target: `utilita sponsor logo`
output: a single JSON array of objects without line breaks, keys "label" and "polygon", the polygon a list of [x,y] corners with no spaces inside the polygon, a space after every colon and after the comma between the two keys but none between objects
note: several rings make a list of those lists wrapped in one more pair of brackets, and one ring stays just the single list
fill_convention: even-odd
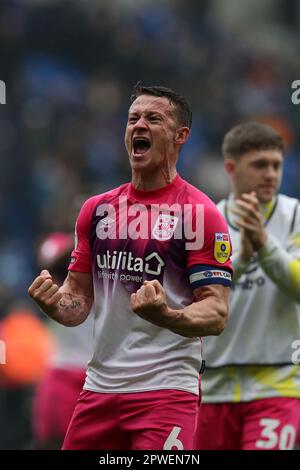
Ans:
[{"label": "utilita sponsor logo", "polygon": [[144,272],[150,274],[156,275],[160,275],[162,269],[165,265],[164,261],[161,258],[155,251],[149,255],[144,259],[139,257],[134,257],[131,252],[119,251],[121,252],[114,251],[111,253],[108,249],[106,253],[97,255],[97,266],[101,269],[108,269],[117,270],[138,272],[142,273]]},{"label": "utilita sponsor logo", "polygon": [[185,246],[186,250],[197,250],[202,248],[204,241],[204,204],[174,204],[170,206],[167,204],[151,204],[150,208],[142,204],[129,204],[126,196],[120,196],[117,205],[106,204],[102,204],[97,207],[96,214],[100,219],[97,225],[96,230],[97,237],[102,240],[109,239],[130,239],[134,240],[141,239],[155,239],[162,242],[170,240],[172,238],[181,240],[185,239]]}]

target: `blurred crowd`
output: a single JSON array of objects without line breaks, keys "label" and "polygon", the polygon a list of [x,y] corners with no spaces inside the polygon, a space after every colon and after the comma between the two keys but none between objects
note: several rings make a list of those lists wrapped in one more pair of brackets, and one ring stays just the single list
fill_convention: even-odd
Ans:
[{"label": "blurred crowd", "polygon": [[222,11],[225,19],[224,1],[216,15],[217,2],[205,0],[146,0],[74,1],[0,0],[0,79],[6,81],[7,105],[0,105],[0,316],[4,316],[15,301],[25,298],[27,287],[37,272],[36,247],[42,237],[52,230],[72,231],[82,199],[126,182],[130,178],[123,138],[131,89],[139,79],[146,85],[161,84],[175,89],[187,97],[193,109],[193,124],[191,137],[182,154],[178,167],[182,175],[217,201],[228,192],[228,183],[223,168],[220,149],[223,135],[231,126],[245,119],[258,119],[273,125],[284,137],[286,144],[286,165],[282,190],[288,195],[300,197],[299,175],[300,171],[300,107],[291,103],[291,82],[300,78],[299,55],[299,2],[290,0],[288,9],[285,1],[276,0],[270,13],[271,21],[247,23],[247,27],[222,22]]}]

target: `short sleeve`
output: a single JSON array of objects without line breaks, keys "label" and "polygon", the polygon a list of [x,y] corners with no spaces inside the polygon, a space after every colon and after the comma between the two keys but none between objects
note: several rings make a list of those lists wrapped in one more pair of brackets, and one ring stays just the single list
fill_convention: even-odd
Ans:
[{"label": "short sleeve", "polygon": [[90,237],[90,228],[92,215],[94,207],[93,199],[88,199],[83,205],[78,216],[77,221],[75,227],[75,243],[74,250],[72,251],[70,263],[68,269],[72,271],[83,272],[91,272],[92,269],[91,264],[91,253],[89,237]]},{"label": "short sleeve", "polygon": [[[187,263],[189,278],[192,289],[210,284],[220,284],[231,287],[233,269],[231,263],[230,258],[232,250],[228,227],[223,215],[219,211],[215,205],[205,205],[204,209],[203,224],[201,225],[202,235],[202,246],[197,249],[187,250]],[[194,219],[193,221],[194,226],[196,226]]]}]

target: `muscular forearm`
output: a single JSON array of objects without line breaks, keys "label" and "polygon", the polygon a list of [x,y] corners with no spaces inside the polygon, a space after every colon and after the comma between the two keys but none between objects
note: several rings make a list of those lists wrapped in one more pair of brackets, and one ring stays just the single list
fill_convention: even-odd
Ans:
[{"label": "muscular forearm", "polygon": [[152,281],[145,281],[142,287],[135,292],[131,297],[131,307],[133,311],[142,318],[160,327],[168,329],[173,332],[189,338],[213,335],[219,335],[225,327],[227,322],[228,308],[229,287],[224,285],[214,284],[204,285],[193,290],[195,302],[181,309],[173,309],[168,305],[166,294],[162,286],[156,279]]},{"label": "muscular forearm", "polygon": [[279,242],[273,236],[269,235],[268,236],[266,243],[258,252],[258,260],[262,268],[277,286],[286,294],[295,301],[300,303],[300,260],[294,258],[293,256],[280,246]]},{"label": "muscular forearm", "polygon": [[170,310],[172,321],[167,328],[176,333],[186,337],[202,337],[212,335],[219,335],[225,328],[227,321],[227,306],[224,304],[221,305],[216,299],[210,297],[200,301],[201,302],[195,302],[181,310],[174,311]]},{"label": "muscular forearm", "polygon": [[39,276],[32,283],[28,290],[29,294],[37,303],[44,313],[57,322],[66,326],[76,326],[82,323],[87,317],[90,311],[93,301],[93,287],[91,275],[89,273],[69,272],[63,284],[60,288],[54,283],[51,275],[47,270],[43,270]]}]

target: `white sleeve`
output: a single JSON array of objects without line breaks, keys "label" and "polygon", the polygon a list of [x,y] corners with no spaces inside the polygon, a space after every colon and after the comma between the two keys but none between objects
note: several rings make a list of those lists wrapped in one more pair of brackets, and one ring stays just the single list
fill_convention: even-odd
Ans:
[{"label": "white sleeve", "polygon": [[279,288],[295,301],[300,303],[300,214],[298,214],[294,229],[289,238],[287,247],[282,247],[277,239],[273,236],[269,234],[266,243],[258,252],[258,261],[265,272]]}]

